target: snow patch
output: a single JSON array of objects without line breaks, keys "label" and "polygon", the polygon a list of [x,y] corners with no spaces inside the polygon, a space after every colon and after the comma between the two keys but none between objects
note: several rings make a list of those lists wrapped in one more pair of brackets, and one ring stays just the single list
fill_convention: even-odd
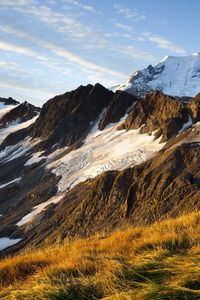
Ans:
[{"label": "snow patch", "polygon": [[1,129],[0,130],[0,145],[6,137],[11,133],[15,132],[21,129],[25,128],[29,126],[33,123],[35,122],[38,117],[39,116],[36,116],[31,119],[25,122],[21,123],[16,123],[9,126],[5,128]]},{"label": "snow patch", "polygon": [[33,208],[32,212],[31,212],[23,217],[16,225],[19,226],[21,226],[27,223],[29,223],[40,213],[50,204],[52,203],[56,203],[60,201],[64,196],[65,195],[58,195],[49,199],[49,200],[38,205]]},{"label": "snow patch", "polygon": [[155,133],[151,135],[147,134],[140,134],[139,130],[116,130],[120,123],[118,123],[110,127],[110,126],[102,131],[91,131],[81,148],[71,151],[58,160],[48,163],[47,168],[52,170],[53,173],[62,177],[58,185],[58,191],[63,192],[70,189],[79,183],[96,176],[107,170],[122,170],[126,168],[140,163],[150,158],[165,145],[159,143],[161,138],[155,140]]},{"label": "snow patch", "polygon": [[4,237],[0,238],[0,251],[1,251],[20,242],[22,240],[21,238],[15,239],[11,239],[8,237]]},{"label": "snow patch", "polygon": [[21,141],[15,145],[9,146],[8,146],[3,150],[0,153],[0,160],[2,160],[5,162],[12,161],[12,160],[22,156],[23,155],[27,152],[31,150],[31,148],[32,148],[41,141],[40,139],[36,139],[32,140],[30,137],[26,137],[23,141]]},{"label": "snow patch", "polygon": [[40,151],[42,152],[37,152],[33,154],[31,158],[25,163],[25,166],[27,166],[31,165],[35,163],[37,163],[42,160],[47,158],[45,156],[41,156],[42,153],[44,153],[44,151]]},{"label": "snow patch", "polygon": [[164,57],[160,62],[161,63],[165,61],[170,57],[168,55]]},{"label": "snow patch", "polygon": [[182,129],[178,132],[181,133],[190,127],[193,123],[191,116],[189,114],[188,119],[188,121],[184,124],[183,125]]},{"label": "snow patch", "polygon": [[196,52],[191,55],[195,56],[200,56],[200,53],[198,52]]},{"label": "snow patch", "polygon": [[14,108],[15,108],[19,105],[5,105],[4,103],[0,103],[0,119]]},{"label": "snow patch", "polygon": [[21,177],[15,179],[11,181],[10,181],[5,184],[0,185],[0,189],[1,189],[13,183],[17,183],[23,178]]}]

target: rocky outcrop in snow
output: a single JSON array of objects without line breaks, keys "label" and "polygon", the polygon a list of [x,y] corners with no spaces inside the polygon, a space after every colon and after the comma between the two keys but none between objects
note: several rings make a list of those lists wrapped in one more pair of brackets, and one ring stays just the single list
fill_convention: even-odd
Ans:
[{"label": "rocky outcrop in snow", "polygon": [[142,99],[137,102],[135,106],[130,113],[126,120],[119,128],[128,130],[133,129],[140,129],[140,133],[152,133],[156,130],[155,136],[157,138],[161,136],[163,142],[168,140],[174,136],[176,136],[181,129],[183,125],[187,122],[190,116],[189,111],[187,108],[187,105],[176,99],[172,97],[166,95],[158,91],[148,93],[143,99]]},{"label": "rocky outcrop in snow", "polygon": [[5,114],[0,118],[0,128],[3,128],[10,125],[22,123],[27,121],[38,115],[40,111],[40,108],[36,107],[33,105],[27,102],[25,102],[13,108]]}]

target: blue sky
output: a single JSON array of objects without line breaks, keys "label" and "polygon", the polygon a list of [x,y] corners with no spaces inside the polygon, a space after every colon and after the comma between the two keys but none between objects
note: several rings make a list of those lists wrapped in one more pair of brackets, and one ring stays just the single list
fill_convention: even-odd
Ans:
[{"label": "blue sky", "polygon": [[53,96],[75,88],[81,84],[85,84],[99,82],[108,87],[123,82],[134,72],[151,64],[155,64],[167,55],[186,55],[200,51],[200,41],[198,37],[198,29],[200,25],[199,13],[200,9],[200,1],[196,0],[106,0],[0,0],[0,96],[11,96],[21,101],[27,100],[39,106]]}]

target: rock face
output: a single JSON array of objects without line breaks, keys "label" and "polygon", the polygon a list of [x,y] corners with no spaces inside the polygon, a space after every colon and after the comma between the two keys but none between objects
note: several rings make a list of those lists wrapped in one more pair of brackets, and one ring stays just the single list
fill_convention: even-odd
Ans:
[{"label": "rock face", "polygon": [[190,109],[193,121],[194,122],[196,123],[197,122],[200,120],[200,94],[197,95],[197,96],[190,100],[190,102],[188,104],[189,109]]},{"label": "rock face", "polygon": [[184,123],[186,123],[189,119],[189,112],[185,104],[182,103],[178,100],[172,97],[165,95],[162,92],[157,91],[148,93],[143,99],[139,100],[123,124],[118,128],[128,130],[133,129],[137,129],[141,128],[140,131],[142,133],[151,133],[156,131],[156,138],[162,136],[162,141],[167,141],[178,133],[181,129]]},{"label": "rock face", "polygon": [[6,147],[13,146],[21,141],[22,141],[29,136],[30,136],[32,125],[29,125],[31,126],[13,132],[8,135],[0,144],[0,151],[5,151]]},{"label": "rock face", "polygon": [[17,108],[14,108],[4,115],[3,116],[0,120],[0,128],[2,128],[12,123],[20,123],[25,122],[31,119],[35,116],[39,114],[40,110],[40,108],[36,107],[33,105],[27,102],[25,102],[15,107]]},{"label": "rock face", "polygon": [[[44,150],[48,152],[64,146],[68,146],[74,148],[79,147],[96,122],[99,129],[102,130],[110,123],[118,122],[137,99],[133,96],[124,92],[120,92],[114,93],[99,84],[93,85],[81,86],[75,90],[55,97],[43,105],[41,112],[36,122],[28,128],[26,128],[10,134],[0,145],[0,150],[2,150],[8,146],[13,145],[28,136],[41,139],[41,141],[37,146],[37,148],[40,152]],[[0,119],[0,127],[2,128],[14,121],[24,122],[30,119],[39,113],[40,109],[32,105],[25,102],[10,111]]]},{"label": "rock face", "polygon": [[8,98],[1,98],[0,96],[0,103],[2,103],[6,105],[15,105],[19,104],[19,102],[10,97]]},{"label": "rock face", "polygon": [[82,140],[86,135],[91,126],[91,123],[95,121],[100,113],[109,103],[114,94],[99,84],[94,85],[96,86],[89,85],[85,87],[81,86],[76,90],[56,97],[48,101],[42,108],[40,116],[36,122],[31,136],[35,137],[46,138],[46,145],[51,146],[57,143],[63,146],[70,146]]},{"label": "rock face", "polygon": [[100,84],[93,85],[81,86],[74,91],[66,93],[60,96],[57,96],[46,103],[43,107],[40,115],[34,126],[31,134],[33,138],[44,138],[43,143],[40,145],[42,149],[51,147],[59,143],[59,147],[66,146],[79,146],[89,132],[94,123],[102,113],[102,116],[98,127],[101,130],[105,128],[109,123],[118,122],[122,116],[126,113],[127,109],[132,105],[136,98],[124,92],[120,92],[114,93],[108,90]]},{"label": "rock face", "polygon": [[126,113],[128,109],[137,99],[137,98],[130,95],[122,91],[117,91],[114,95],[112,100],[106,110],[102,118],[99,123],[99,129],[102,130],[110,123],[115,123],[119,121]]}]

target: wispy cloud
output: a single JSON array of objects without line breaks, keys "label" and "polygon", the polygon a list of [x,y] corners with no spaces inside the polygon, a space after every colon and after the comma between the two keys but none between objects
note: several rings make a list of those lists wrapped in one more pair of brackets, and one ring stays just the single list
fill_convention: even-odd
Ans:
[{"label": "wispy cloud", "polygon": [[48,48],[56,55],[66,58],[70,61],[79,65],[85,68],[90,71],[92,70],[93,71],[111,75],[117,77],[122,78],[122,77],[126,78],[127,75],[117,71],[113,70],[109,68],[103,67],[97,64],[82,58],[79,56],[71,52],[64,49],[65,48],[58,47],[54,45],[48,45]]},{"label": "wispy cloud", "polygon": [[34,4],[37,2],[34,0],[2,0],[4,1],[0,1],[0,7],[4,7],[11,6],[11,7],[16,6],[24,6]]},{"label": "wispy cloud", "polygon": [[128,32],[134,32],[134,28],[131,26],[123,24],[119,22],[115,22],[115,26],[118,28]]},{"label": "wispy cloud", "polygon": [[41,60],[45,60],[45,57],[40,55],[39,53],[27,47],[21,46],[16,44],[10,43],[0,40],[0,50],[12,52],[14,52],[18,54],[34,57]]},{"label": "wispy cloud", "polygon": [[49,92],[49,91],[43,89],[39,89],[38,87],[29,86],[15,82],[10,81],[4,78],[1,78],[0,76],[1,80],[1,89],[10,90],[11,90],[13,91],[12,95],[8,94],[7,91],[3,94],[0,96],[4,96],[6,97],[11,96],[17,98],[17,100],[20,100],[21,99],[30,101],[30,96],[31,94],[31,98],[36,100],[41,99],[41,101],[44,100],[46,100],[54,96],[54,94]]},{"label": "wispy cloud", "polygon": [[[66,34],[68,41],[70,36],[72,38],[77,42],[78,39],[82,42],[81,47],[86,50],[93,49],[97,52],[98,49],[101,49],[107,52],[111,51],[115,52],[119,50],[119,53],[127,56],[131,53],[131,57],[137,59],[139,58],[146,61],[147,57],[152,57],[151,53],[148,53],[134,47],[135,54],[130,52],[129,50],[125,50],[121,51],[121,47],[112,43],[111,36],[115,36],[127,38],[131,39],[131,34],[133,34],[134,30],[132,26],[124,24],[120,22],[115,21],[115,26],[122,30],[126,32],[122,34],[118,32],[110,34],[108,33],[96,31],[93,27],[88,26],[75,19],[71,16],[65,15],[54,11],[50,8],[44,5],[33,5],[31,6],[16,7],[15,9],[20,12],[36,18],[42,22],[53,28],[57,31]],[[111,74],[116,77],[121,77],[128,76],[120,72],[115,71],[110,68],[106,68],[96,63],[90,62],[89,60],[85,59],[69,50],[64,47],[60,47],[56,48],[57,44],[53,44],[43,41],[42,42],[37,39],[33,41],[36,42],[41,46],[51,50],[54,54],[68,58],[69,61],[77,63],[81,66],[83,66],[87,69],[91,70],[95,70],[98,72],[103,72],[107,74]],[[125,9],[129,16],[130,17],[140,18],[142,16],[138,12],[134,12],[129,9]],[[75,0],[62,0],[66,3],[72,3],[76,5],[81,5],[79,1]],[[115,4],[119,11],[119,13],[123,13],[122,12],[119,5]],[[132,49],[133,47],[127,45],[126,49]],[[18,34],[19,38],[20,36],[19,32]]]},{"label": "wispy cloud", "polygon": [[150,62],[155,62],[155,56],[150,53],[146,51],[143,51],[138,49],[132,45],[120,45],[122,46],[118,46],[118,51],[123,54],[127,55],[129,58],[130,59],[134,60],[138,60],[146,62],[152,61]]},{"label": "wispy cloud", "polygon": [[147,41],[149,41],[153,43],[159,48],[167,50],[171,52],[173,52],[179,54],[185,54],[186,52],[187,51],[183,48],[175,44],[169,40],[162,36],[149,32],[144,32],[141,37],[142,38]]},{"label": "wispy cloud", "polygon": [[88,12],[97,13],[97,11],[94,7],[90,5],[86,5],[81,2],[77,0],[62,0],[63,3],[67,5],[71,4],[72,5],[82,9]]},{"label": "wispy cloud", "polygon": [[[99,34],[99,30],[96,30],[94,26],[88,25],[82,22],[76,17],[66,12],[58,12],[54,10],[50,7],[46,5],[40,5],[36,2],[32,5],[25,5],[21,6],[13,4],[13,9],[18,12],[28,17],[34,18],[55,30],[58,33],[62,34],[62,39],[64,34],[68,43],[70,39],[75,43],[82,42],[82,47],[85,47],[87,49],[92,49],[105,48],[106,42],[103,35]],[[89,10],[89,6],[83,6],[86,8]],[[74,2],[73,0],[69,2]],[[80,3],[75,1],[81,5]]]},{"label": "wispy cloud", "polygon": [[131,19],[135,21],[139,21],[144,20],[146,19],[146,15],[140,13],[136,10],[133,10],[123,5],[116,3],[118,4],[114,4],[113,7],[115,10],[117,14],[119,14],[128,19]]},{"label": "wispy cloud", "polygon": [[[53,55],[57,56],[62,57],[73,63],[77,64],[82,67],[88,72],[92,71],[111,75],[120,78],[125,78],[127,75],[117,71],[107,68],[95,63],[85,59],[78,55],[64,48],[43,40],[39,38],[34,38],[34,37],[20,31],[7,26],[5,27],[1,26],[0,31],[3,30],[7,32],[24,39],[30,40],[37,44],[43,48],[50,50]],[[7,42],[1,41],[0,42],[0,49],[5,51],[9,51],[33,57],[40,60],[44,60],[48,61],[48,59],[44,56],[42,56],[37,52],[28,47],[20,46],[17,44],[12,44]]]},{"label": "wispy cloud", "polygon": [[18,67],[16,63],[4,61],[5,60],[0,60],[0,68],[2,69],[9,70],[13,70],[11,71],[16,70],[17,70]]}]

